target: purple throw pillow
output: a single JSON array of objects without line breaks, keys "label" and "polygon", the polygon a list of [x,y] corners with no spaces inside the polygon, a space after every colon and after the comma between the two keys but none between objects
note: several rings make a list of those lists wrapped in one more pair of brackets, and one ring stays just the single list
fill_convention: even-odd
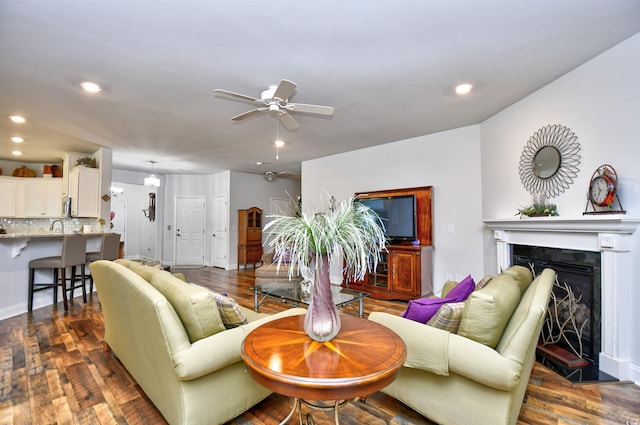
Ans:
[{"label": "purple throw pillow", "polygon": [[419,299],[411,300],[408,302],[407,309],[400,315],[403,317],[415,321],[426,324],[432,316],[434,316],[443,304],[453,302],[451,298],[421,298]]},{"label": "purple throw pillow", "polygon": [[469,275],[458,283],[446,296],[447,299],[452,300],[449,302],[460,302],[465,301],[468,297],[475,289],[475,283],[471,276]]}]

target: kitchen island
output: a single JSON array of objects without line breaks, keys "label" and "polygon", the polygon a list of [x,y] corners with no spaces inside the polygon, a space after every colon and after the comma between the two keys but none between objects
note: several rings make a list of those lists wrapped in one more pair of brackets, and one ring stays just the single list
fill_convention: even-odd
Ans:
[{"label": "kitchen island", "polygon": [[[52,256],[57,256],[61,255],[63,232],[37,232],[35,233],[14,233],[0,234],[0,320],[27,312],[29,273],[29,262],[33,259]],[[42,291],[34,294],[33,307],[34,309],[53,304],[52,291]],[[88,236],[87,245],[87,251],[99,251],[103,232],[95,233],[84,233]],[[35,278],[37,282],[52,281],[52,272],[37,270]],[[62,300],[61,289],[58,299]]]}]

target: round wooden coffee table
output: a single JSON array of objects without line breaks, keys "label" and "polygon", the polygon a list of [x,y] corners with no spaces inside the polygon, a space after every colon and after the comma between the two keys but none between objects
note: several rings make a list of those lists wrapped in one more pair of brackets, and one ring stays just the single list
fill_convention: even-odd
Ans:
[{"label": "round wooden coffee table", "polygon": [[330,408],[335,410],[335,419],[338,424],[338,408],[342,401],[367,396],[385,387],[395,379],[406,358],[406,348],[399,336],[389,329],[377,323],[341,314],[341,330],[335,338],[327,342],[312,341],[303,330],[304,314],[270,321],[250,332],[243,342],[241,353],[250,374],[258,383],[277,393],[295,398],[293,409],[282,423],[287,422],[298,408],[302,424],[301,402],[313,407],[326,408],[302,400],[330,400],[336,402]]}]

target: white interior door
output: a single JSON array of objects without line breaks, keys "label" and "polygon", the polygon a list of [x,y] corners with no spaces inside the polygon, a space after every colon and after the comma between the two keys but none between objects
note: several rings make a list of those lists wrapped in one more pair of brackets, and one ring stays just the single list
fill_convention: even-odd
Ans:
[{"label": "white interior door", "polygon": [[214,206],[212,251],[212,265],[215,267],[227,268],[228,264],[228,204],[226,195],[221,195],[214,198]]},{"label": "white interior door", "polygon": [[204,265],[204,243],[205,221],[205,210],[206,202],[205,197],[176,197],[176,265]]}]

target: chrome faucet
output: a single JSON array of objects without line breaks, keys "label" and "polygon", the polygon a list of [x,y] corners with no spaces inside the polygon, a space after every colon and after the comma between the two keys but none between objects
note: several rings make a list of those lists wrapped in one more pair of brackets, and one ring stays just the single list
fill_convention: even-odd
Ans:
[{"label": "chrome faucet", "polygon": [[58,219],[54,220],[53,220],[50,226],[50,231],[53,231],[55,223],[58,222],[60,223],[60,233],[64,234],[64,223],[62,220]]}]

